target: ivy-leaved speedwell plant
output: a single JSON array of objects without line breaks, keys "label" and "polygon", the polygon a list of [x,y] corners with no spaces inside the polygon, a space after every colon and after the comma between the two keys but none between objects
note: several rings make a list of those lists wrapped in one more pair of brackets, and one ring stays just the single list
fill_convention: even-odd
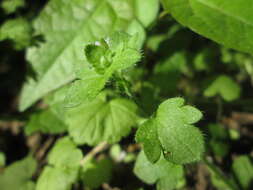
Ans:
[{"label": "ivy-leaved speedwell plant", "polygon": [[[252,134],[250,128],[253,102],[251,96],[253,73],[253,41],[253,3],[249,0],[240,1],[208,0],[50,0],[43,2],[20,0],[4,0],[0,4],[1,9],[0,42],[0,77],[3,81],[0,86],[3,99],[0,111],[0,190],[81,190],[102,189],[106,190],[121,189],[153,189],[162,190],[207,189],[252,190],[253,168],[250,155]],[[12,147],[18,147],[19,152]]]}]

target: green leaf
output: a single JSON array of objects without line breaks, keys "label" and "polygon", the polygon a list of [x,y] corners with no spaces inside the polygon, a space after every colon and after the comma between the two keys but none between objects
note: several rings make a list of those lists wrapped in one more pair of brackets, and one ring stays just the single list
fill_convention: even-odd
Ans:
[{"label": "green leaf", "polygon": [[162,149],[165,159],[173,163],[178,164],[184,164],[201,160],[204,149],[204,142],[203,137],[199,129],[191,125],[197,122],[202,118],[202,113],[197,109],[193,107],[188,105],[184,106],[184,98],[171,98],[162,103],[159,107],[155,118],[150,120],[146,122],[138,129],[136,139],[139,142],[144,142],[144,151],[146,155],[150,162],[155,162],[159,157],[161,148]]},{"label": "green leaf", "polygon": [[20,190],[35,190],[36,185],[35,184],[34,182],[30,181],[29,180],[26,184],[20,187]]},{"label": "green leaf", "polygon": [[34,185],[32,181],[30,181],[36,169],[37,165],[36,161],[30,156],[28,156],[22,160],[15,162],[6,168],[2,174],[0,174],[0,189],[3,190],[10,190],[15,189],[20,190],[34,190]]},{"label": "green leaf", "polygon": [[[93,67],[98,74],[104,74],[106,68],[110,66],[110,62],[112,61],[107,59],[110,59],[110,54],[109,50],[101,45],[91,44],[90,44],[85,47],[85,52],[86,58],[88,61]],[[105,41],[104,43],[106,43]]]},{"label": "green leaf", "polygon": [[154,163],[159,160],[161,153],[161,146],[158,138],[157,129],[157,124],[155,120],[153,119],[149,119],[140,126],[136,134],[136,141],[140,143],[143,143],[143,147],[145,154],[150,162]]},{"label": "green leaf", "polygon": [[46,109],[35,112],[30,115],[28,122],[26,125],[25,130],[26,135],[30,135],[36,132],[39,132],[51,134],[57,134],[62,133],[66,131],[68,127],[65,120],[64,112],[64,108],[63,104],[68,88],[67,86],[64,86],[53,93],[49,95],[44,99],[44,103],[48,105]]},{"label": "green leaf", "polygon": [[157,183],[157,189],[160,190],[165,190],[163,189],[170,190],[175,189],[179,182],[184,176],[184,173],[183,168],[181,165],[177,165],[169,162],[162,157],[164,156],[161,156],[160,160],[154,164],[148,161],[143,151],[138,155],[134,168],[134,172],[136,176],[146,183],[151,184]]},{"label": "green leaf", "polygon": [[129,134],[132,126],[136,125],[138,117],[137,115],[138,111],[138,108],[136,104],[129,100],[121,98],[118,98],[107,101],[104,92],[93,101],[84,103],[77,107],[71,108],[66,111],[67,122],[69,126],[69,134],[77,144],[82,144],[86,143],[90,145],[95,145],[101,142],[106,141],[110,143],[114,143],[119,141],[123,137]]},{"label": "green leaf", "polygon": [[157,0],[149,0],[148,2],[145,0],[135,0],[135,9],[136,15],[139,21],[146,27],[150,25],[155,19],[159,10],[159,1]]},{"label": "green leaf", "polygon": [[209,143],[211,148],[213,152],[216,156],[225,157],[229,152],[230,148],[229,143],[226,143],[226,142],[214,139],[211,139]]},{"label": "green leaf", "polygon": [[124,158],[123,161],[123,162],[127,164],[136,160],[136,155],[133,153],[127,153]]},{"label": "green leaf", "polygon": [[106,158],[96,161],[93,159],[92,159],[85,163],[84,167],[82,169],[81,174],[81,178],[85,186],[86,186],[92,189],[97,188],[102,184],[104,183],[108,183],[110,180],[112,176],[112,173],[113,165],[112,161]]},{"label": "green leaf", "polygon": [[219,178],[219,176],[216,176],[215,173],[211,172],[210,171],[211,175],[211,179],[212,185],[218,189],[219,190],[232,190],[234,189],[230,188],[231,187],[227,185],[224,181]]},{"label": "green leaf", "polygon": [[174,18],[183,25],[187,26],[192,30],[202,35],[226,46],[227,47],[232,48],[249,53],[253,53],[253,43],[251,39],[253,38],[253,23],[251,18],[253,17],[253,11],[252,13],[253,4],[251,0],[238,1],[238,0],[225,1],[221,0],[162,0],[164,7],[167,11],[171,13]]},{"label": "green leaf", "polygon": [[109,152],[110,156],[113,160],[117,162],[118,161],[120,161],[120,157],[122,152],[121,146],[119,144],[116,144],[112,145]]},{"label": "green leaf", "polygon": [[215,55],[215,51],[210,51],[210,50],[209,46],[208,48],[202,49],[198,52],[194,58],[193,62],[194,66],[194,68],[198,71],[209,71],[212,66],[213,66],[215,62],[214,57],[216,57]]},{"label": "green leaf", "polygon": [[82,157],[82,153],[70,139],[71,138],[66,137],[57,141],[57,142],[51,151],[48,158],[48,163],[57,167],[68,168],[66,167],[73,168],[78,168],[80,164],[80,162],[83,156]]},{"label": "green leaf", "polygon": [[77,178],[77,171],[67,168],[54,168],[50,166],[46,166],[41,174],[39,178],[36,186],[36,190],[71,190],[71,187],[74,182],[76,182]]},{"label": "green leaf", "polygon": [[31,24],[26,20],[22,18],[15,18],[17,19],[12,19],[8,20],[1,25],[0,30],[0,41],[7,40],[11,40],[15,42],[15,48],[18,49],[22,49],[26,47],[30,44],[31,40],[31,35],[32,31]]},{"label": "green leaf", "polygon": [[48,158],[48,162],[51,166],[46,166],[42,172],[38,180],[38,182],[36,186],[36,190],[70,190],[70,189],[72,185],[77,179],[80,166],[80,162],[83,156],[81,150],[79,150],[73,142],[67,137],[66,137],[57,141],[57,142],[53,148],[50,152]]},{"label": "green leaf", "polygon": [[211,168],[210,165],[206,165],[208,166],[208,171],[210,172],[211,176],[210,175],[212,185],[218,189],[219,190],[239,190],[235,182],[232,178],[228,178],[223,176],[224,175],[214,164]]},{"label": "green leaf", "polygon": [[50,134],[56,134],[65,132],[67,130],[67,126],[65,123],[64,119],[60,113],[52,107],[48,108],[48,109],[40,111],[36,113],[36,112],[31,115],[27,124],[25,130],[26,135],[30,135],[36,132],[40,132]]},{"label": "green leaf", "polygon": [[84,70],[83,72],[82,70],[83,76],[81,80],[79,79],[73,82],[69,88],[68,92],[67,92],[64,104],[65,109],[66,108],[70,108],[78,106],[83,103],[92,101],[100,92],[104,87],[106,83],[107,80],[109,79],[108,76],[105,76],[97,74],[94,70]]},{"label": "green leaf", "polygon": [[25,1],[23,0],[3,0],[1,4],[1,8],[4,9],[5,13],[8,14],[14,13],[18,8],[21,8],[25,6]]},{"label": "green leaf", "polygon": [[183,121],[188,124],[193,124],[197,122],[201,119],[203,115],[202,114],[197,108],[187,105],[182,107],[181,108]]},{"label": "green leaf", "polygon": [[1,167],[5,166],[6,158],[4,153],[2,152],[0,152],[0,167]]},{"label": "green leaf", "polygon": [[[135,10],[135,4],[133,1],[125,0],[84,0],[67,1],[61,0],[51,0],[45,7],[34,22],[34,27],[37,34],[44,35],[45,43],[40,43],[39,46],[29,48],[27,52],[27,59],[32,65],[37,74],[37,80],[29,78],[22,91],[19,108],[22,111],[26,109],[42,97],[48,93],[75,79],[74,69],[74,65],[87,64],[87,63],[83,55],[83,47],[89,43],[111,34],[116,31],[125,31],[131,34],[138,33],[139,48],[145,39],[145,32],[141,23],[136,18],[137,13],[145,11],[145,7],[142,6]],[[153,16],[157,13],[156,7],[155,9],[150,10],[150,12],[154,11]],[[148,25],[148,21],[144,22]]]},{"label": "green leaf", "polygon": [[240,97],[240,95],[241,89],[239,85],[228,76],[224,75],[220,75],[212,82],[210,86],[209,86],[205,89],[204,94],[207,97],[211,97],[215,96],[219,94],[225,101],[232,101]]},{"label": "green leaf", "polygon": [[229,135],[227,129],[223,126],[219,124],[209,124],[208,126],[208,130],[212,138],[219,140],[227,140],[229,139]]},{"label": "green leaf", "polygon": [[157,111],[157,115],[156,119],[158,123],[158,136],[162,146],[164,150],[164,155],[166,159],[174,163],[178,164],[182,164],[201,160],[202,155],[204,151],[204,144],[203,137],[201,133],[198,128],[194,127],[192,124],[200,120],[202,116],[201,112],[195,108],[190,106],[183,106],[184,102],[184,98],[171,98],[162,103],[159,107]]},{"label": "green leaf", "polygon": [[232,140],[239,140],[241,135],[239,130],[237,129],[231,129],[233,128],[229,129],[228,133],[229,131],[229,135],[231,139]]},{"label": "green leaf", "polygon": [[210,138],[209,143],[211,149],[214,153],[216,155],[222,157],[226,156],[229,152],[230,147],[229,140],[229,135],[228,130],[223,127],[222,125],[216,124],[209,124],[208,126],[208,130]]},{"label": "green leaf", "polygon": [[86,58],[90,64],[91,68],[89,69],[86,64],[78,65],[76,69],[77,73],[76,73],[78,80],[73,83],[68,92],[66,98],[66,107],[72,107],[77,106],[86,101],[90,101],[95,98],[104,87],[106,83],[112,76],[116,72],[120,72],[125,69],[133,65],[140,60],[141,56],[137,48],[136,40],[136,36],[129,36],[128,34],[120,32],[116,32],[111,36],[93,44],[88,44],[85,48],[85,52]]},{"label": "green leaf", "polygon": [[241,156],[235,159],[233,162],[232,168],[235,175],[240,184],[242,189],[250,189],[252,184],[253,178],[253,165],[250,159],[250,157],[245,155],[246,156]]},{"label": "green leaf", "polygon": [[[179,51],[170,56],[163,62],[156,65],[154,69],[154,73],[159,75],[160,74],[169,74],[167,73],[173,74],[173,72],[184,72],[186,69],[187,62],[186,57],[186,53],[181,51]],[[174,76],[172,77],[177,77],[175,76]]]},{"label": "green leaf", "polygon": [[156,85],[154,86],[160,87],[160,90],[162,94],[166,94],[175,92],[178,87],[177,85],[180,78],[181,73],[189,73],[186,66],[187,64],[186,56],[185,52],[181,52],[179,51],[170,56],[166,59],[155,65],[154,71],[154,75],[152,78],[152,82]]}]

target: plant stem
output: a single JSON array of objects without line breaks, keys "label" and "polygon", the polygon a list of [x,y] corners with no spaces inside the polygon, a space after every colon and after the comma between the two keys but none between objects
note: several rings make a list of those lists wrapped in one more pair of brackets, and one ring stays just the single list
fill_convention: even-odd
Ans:
[{"label": "plant stem", "polygon": [[218,123],[221,119],[223,110],[222,100],[220,96],[218,96],[217,99],[217,113],[216,120]]},{"label": "plant stem", "polygon": [[101,152],[106,149],[107,149],[109,145],[105,142],[103,142],[99,144],[95,147],[87,154],[86,155],[80,162],[81,165],[83,166],[88,160],[92,158],[97,154],[100,152]]}]

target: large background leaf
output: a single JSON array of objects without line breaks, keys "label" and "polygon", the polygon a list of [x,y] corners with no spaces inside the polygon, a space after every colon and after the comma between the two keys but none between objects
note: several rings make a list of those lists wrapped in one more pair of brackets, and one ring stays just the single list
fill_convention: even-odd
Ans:
[{"label": "large background leaf", "polygon": [[220,0],[162,0],[165,9],[169,11],[176,20],[198,33],[213,40],[226,46],[232,48],[249,53],[253,53],[253,41],[251,40],[253,37],[253,1],[249,0],[232,0],[228,1]]}]

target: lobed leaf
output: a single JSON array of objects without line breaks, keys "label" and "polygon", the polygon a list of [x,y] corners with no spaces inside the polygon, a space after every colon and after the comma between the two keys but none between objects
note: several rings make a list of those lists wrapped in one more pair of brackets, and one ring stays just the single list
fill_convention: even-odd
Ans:
[{"label": "lobed leaf", "polygon": [[114,143],[118,141],[123,137],[129,134],[132,126],[136,125],[138,117],[138,108],[136,104],[129,100],[121,98],[118,98],[107,101],[104,92],[93,101],[84,103],[77,107],[71,108],[66,111],[67,122],[69,126],[68,130],[70,135],[77,144],[84,144],[95,145],[101,142],[105,141],[110,143]]},{"label": "lobed leaf", "polygon": [[158,138],[157,129],[157,124],[155,120],[154,119],[150,119],[146,121],[138,128],[138,129],[136,133],[136,141],[140,143],[143,143],[143,148],[146,155],[149,161],[150,161],[153,163],[154,163],[159,160],[161,153],[161,146]]},{"label": "lobed leaf", "polygon": [[160,151],[162,150],[165,159],[173,163],[178,164],[184,164],[201,160],[204,149],[204,142],[203,137],[199,129],[192,125],[198,121],[202,118],[202,113],[197,109],[191,106],[184,106],[184,98],[172,98],[163,102],[159,107],[155,118],[146,122],[138,128],[136,141],[144,143],[144,151],[146,155],[150,162],[155,162],[159,159],[160,155]]},{"label": "lobed leaf", "polygon": [[46,190],[44,189],[53,190],[70,190],[70,189],[72,185],[77,179],[80,166],[80,162],[83,156],[81,150],[79,150],[73,142],[67,137],[66,137],[57,141],[57,142],[53,148],[50,152],[48,158],[48,163],[51,165],[46,166],[43,170],[41,175],[39,177],[38,181],[36,185],[36,190]]},{"label": "lobed leaf", "polygon": [[32,177],[37,167],[37,163],[30,155],[22,160],[15,162],[6,168],[3,173],[0,174],[0,189],[3,190],[17,189],[30,190],[34,190],[34,184],[31,180]]},{"label": "lobed leaf", "polygon": [[210,86],[209,86],[205,89],[204,94],[207,97],[212,97],[219,94],[225,101],[232,101],[240,97],[240,95],[241,89],[239,85],[228,76],[224,75],[220,75],[212,82]]},{"label": "lobed leaf", "polygon": [[55,144],[48,157],[48,163],[56,167],[60,167],[65,168],[69,167],[70,168],[78,168],[80,164],[80,162],[82,158],[82,153],[70,139],[71,138],[66,137],[57,141],[57,143]]},{"label": "lobed leaf", "polygon": [[53,107],[48,108],[48,109],[33,113],[30,117],[27,124],[26,125],[25,131],[26,135],[30,135],[36,132],[40,132],[50,134],[56,134],[65,132],[67,130],[67,126],[64,120],[64,118],[58,111],[53,108],[55,107]]},{"label": "lobed leaf", "polygon": [[36,186],[36,190],[46,190],[44,189],[51,190],[70,190],[72,186],[72,185],[76,180],[77,176],[77,172],[71,169],[67,168],[61,168],[57,167],[55,168],[50,166],[46,166],[42,172],[37,182]]},{"label": "lobed leaf", "polygon": [[108,183],[110,180],[112,176],[113,163],[112,162],[110,159],[105,158],[98,161],[97,161],[93,159],[89,160],[82,169],[81,174],[81,178],[83,182],[85,185],[86,186],[92,189],[98,188],[104,183]]},{"label": "lobed leaf", "polygon": [[199,129],[191,125],[201,119],[202,115],[200,111],[193,107],[189,106],[183,106],[184,100],[183,98],[171,98],[162,103],[159,107],[157,111],[157,115],[156,119],[158,123],[158,136],[162,146],[164,150],[164,155],[166,159],[172,162],[177,164],[181,164],[188,163],[201,160],[202,155],[204,151],[204,144],[203,137]]},{"label": "lobed leaf", "polygon": [[160,190],[166,189],[167,190],[171,190],[176,188],[179,182],[179,181],[183,179],[184,175],[183,166],[174,164],[167,161],[162,157],[159,160],[159,161],[154,164],[151,163],[146,157],[143,151],[141,152],[140,152],[135,163],[134,170],[135,175],[139,178],[146,183],[151,184],[157,183],[157,189]]}]

